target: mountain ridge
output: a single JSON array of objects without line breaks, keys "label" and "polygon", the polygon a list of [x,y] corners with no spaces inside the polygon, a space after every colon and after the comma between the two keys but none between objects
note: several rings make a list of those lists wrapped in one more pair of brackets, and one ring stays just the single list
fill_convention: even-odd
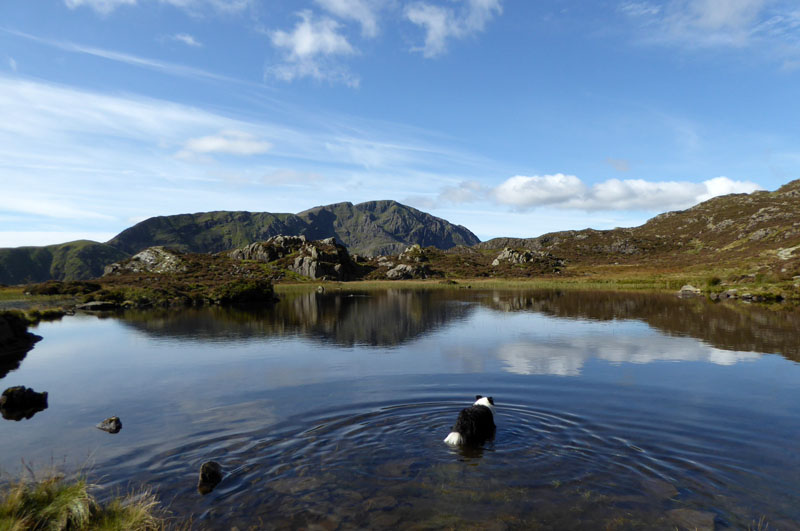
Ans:
[{"label": "mountain ridge", "polygon": [[457,245],[472,245],[481,241],[466,228],[392,200],[380,200],[356,204],[345,202],[313,207],[297,214],[241,211],[216,211],[151,217],[124,230],[107,242],[82,241],[39,247],[24,247],[0,249],[0,284],[17,284],[50,280],[83,280],[100,276],[105,265],[125,259],[148,247],[163,246],[186,252],[215,253],[230,250],[279,235],[303,235],[312,240],[334,237],[353,254],[372,255],[398,253],[411,245],[417,244],[447,249]]}]

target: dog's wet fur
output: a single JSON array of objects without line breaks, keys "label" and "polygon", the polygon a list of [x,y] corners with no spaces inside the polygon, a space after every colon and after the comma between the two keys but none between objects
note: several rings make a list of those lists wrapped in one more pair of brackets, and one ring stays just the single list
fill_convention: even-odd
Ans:
[{"label": "dog's wet fur", "polygon": [[484,397],[476,394],[476,400],[473,405],[462,410],[450,434],[444,439],[445,443],[455,446],[479,446],[494,437],[496,429],[494,421],[494,402],[492,397]]}]

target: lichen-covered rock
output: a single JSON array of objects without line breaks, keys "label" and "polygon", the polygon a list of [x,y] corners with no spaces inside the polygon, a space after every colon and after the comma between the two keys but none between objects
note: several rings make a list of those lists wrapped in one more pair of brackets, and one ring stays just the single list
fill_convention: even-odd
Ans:
[{"label": "lichen-covered rock", "polygon": [[0,397],[0,413],[4,419],[18,421],[31,418],[37,413],[44,410],[48,407],[48,392],[37,393],[33,389],[22,386],[15,386],[5,390]]},{"label": "lichen-covered rock", "polygon": [[408,247],[398,256],[398,260],[402,262],[411,262],[416,263],[425,262],[429,259],[425,252],[419,244],[415,244]]},{"label": "lichen-covered rock", "polygon": [[178,253],[161,246],[156,246],[144,250],[138,253],[126,261],[111,264],[105,267],[104,272],[104,276],[131,273],[141,273],[145,272],[154,273],[173,273],[184,272],[188,269]]},{"label": "lichen-covered rock", "polygon": [[492,262],[492,267],[498,267],[504,264],[511,264],[515,265],[524,264],[535,264],[545,271],[550,270],[557,273],[564,264],[564,260],[554,257],[549,251],[539,250],[534,251],[525,249],[514,249],[506,246]]}]

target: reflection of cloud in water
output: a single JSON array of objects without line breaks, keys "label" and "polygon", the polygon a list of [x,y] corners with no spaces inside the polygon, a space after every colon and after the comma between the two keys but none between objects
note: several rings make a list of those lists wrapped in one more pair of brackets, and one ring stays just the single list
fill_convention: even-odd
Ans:
[{"label": "reflection of cloud in water", "polygon": [[760,354],[749,352],[725,351],[704,345],[693,340],[656,336],[644,338],[600,335],[538,342],[530,341],[501,344],[494,353],[503,364],[504,370],[516,374],[545,374],[565,376],[579,376],[583,366],[589,359],[594,358],[617,364],[622,363],[633,363],[642,364],[660,361],[708,362],[720,365],[732,365],[739,362],[757,360]]}]

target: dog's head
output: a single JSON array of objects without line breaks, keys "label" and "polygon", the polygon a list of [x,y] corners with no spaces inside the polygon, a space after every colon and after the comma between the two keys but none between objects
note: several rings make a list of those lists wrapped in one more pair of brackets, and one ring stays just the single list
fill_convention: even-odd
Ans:
[{"label": "dog's head", "polygon": [[487,407],[494,413],[494,404],[493,397],[485,397],[481,395],[476,395],[476,400],[473,405],[479,405]]}]

